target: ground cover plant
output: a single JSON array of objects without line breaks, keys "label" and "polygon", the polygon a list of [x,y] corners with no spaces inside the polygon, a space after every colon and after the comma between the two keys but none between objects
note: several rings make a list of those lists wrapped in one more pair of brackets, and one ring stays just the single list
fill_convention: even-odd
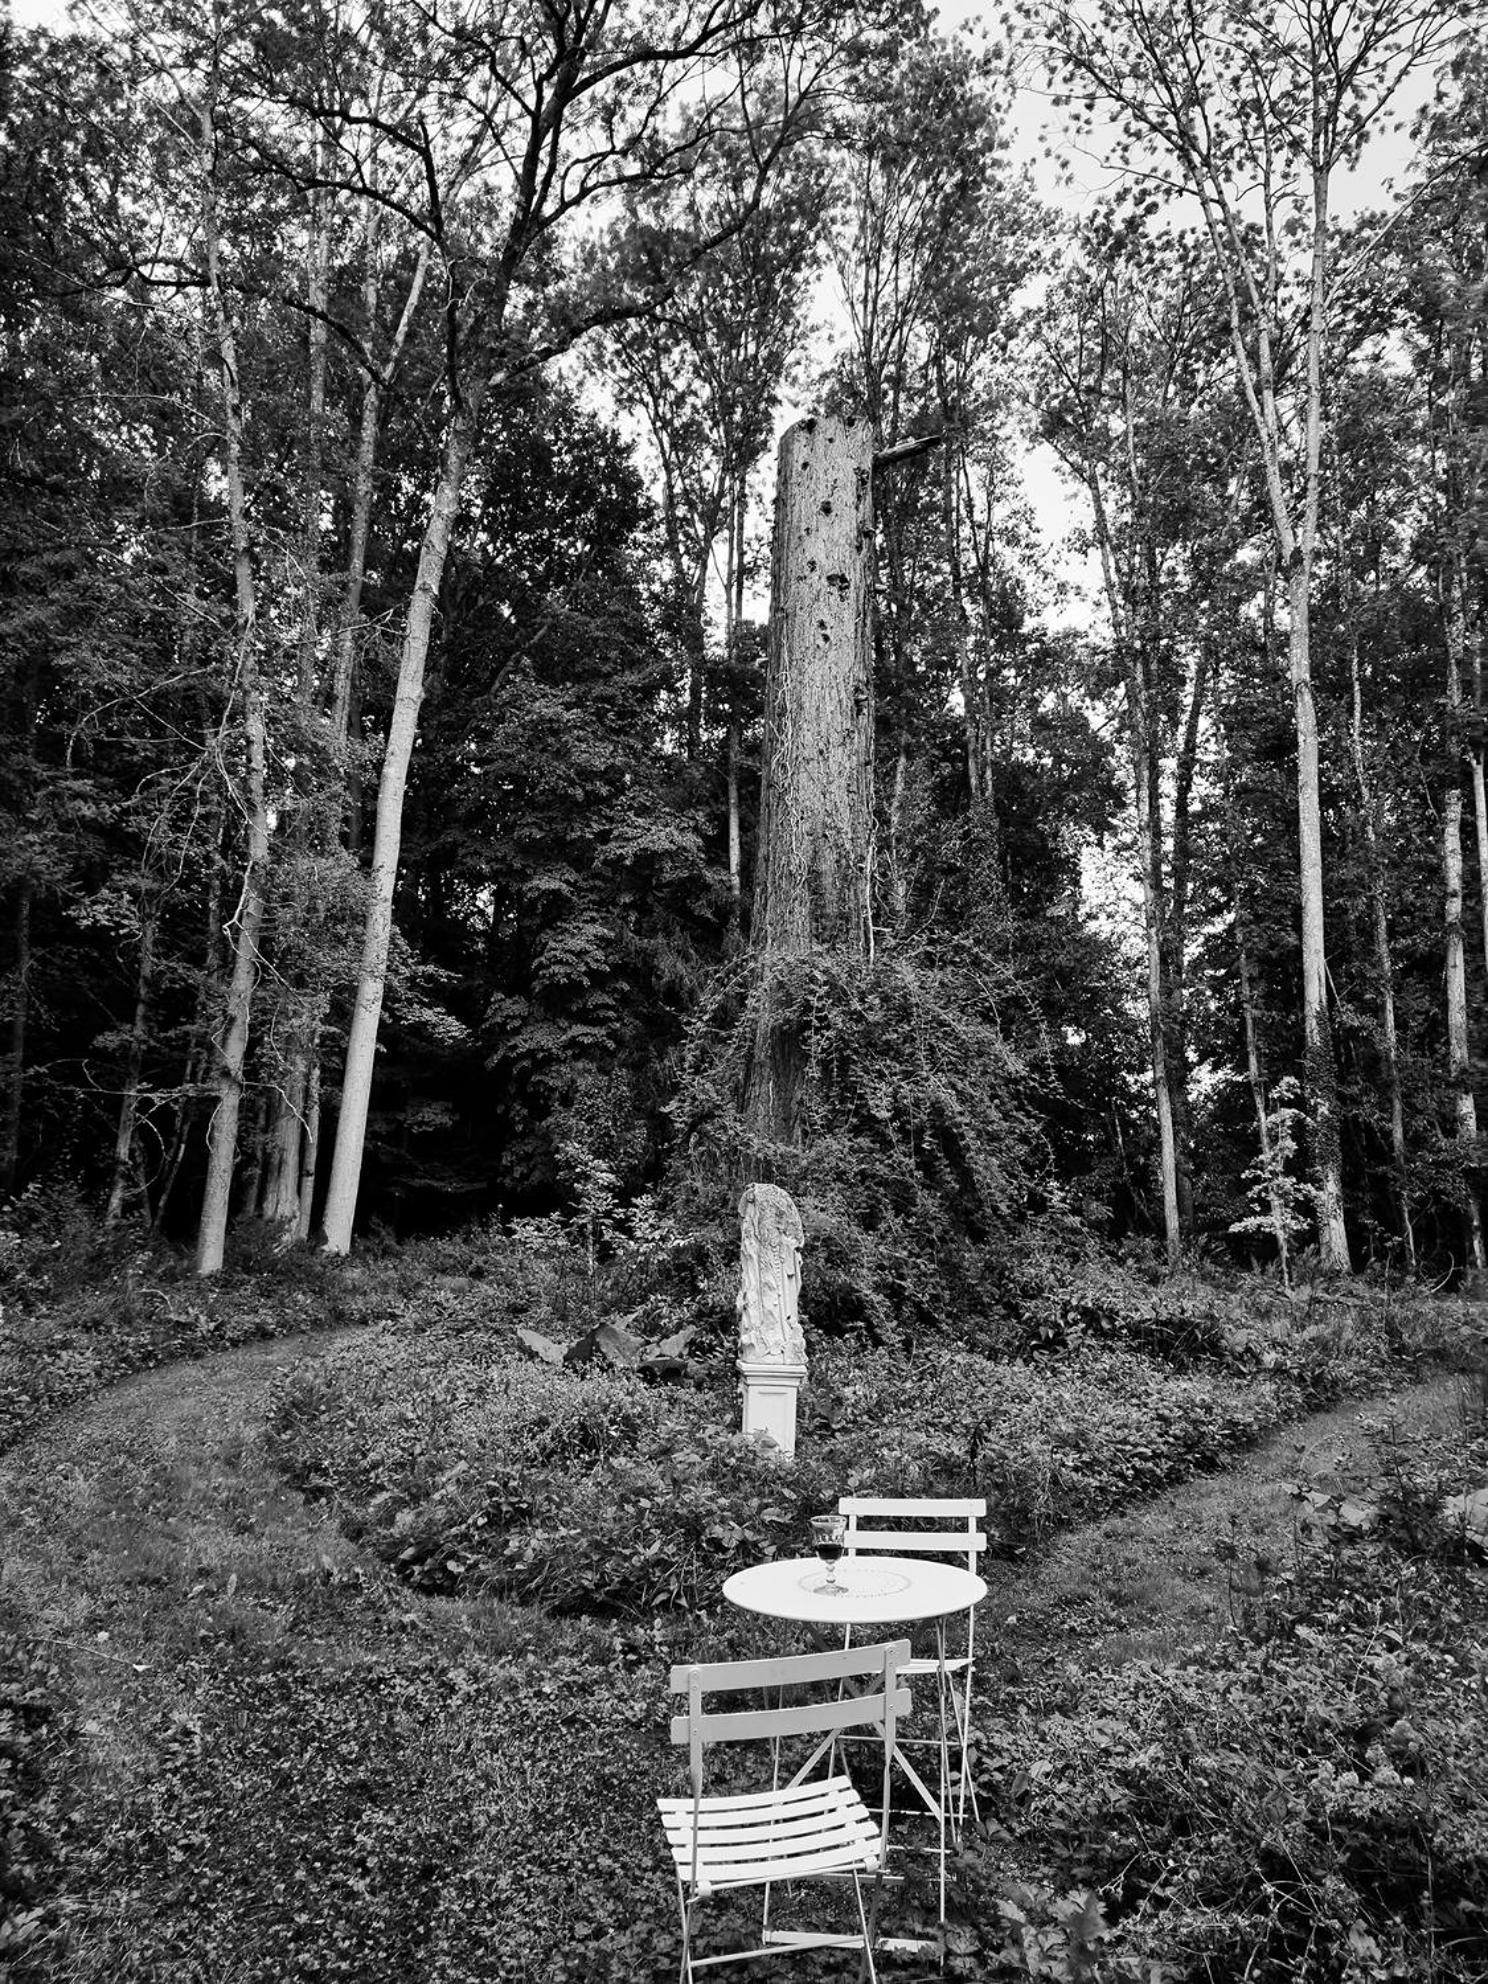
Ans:
[{"label": "ground cover plant", "polygon": [[1158,1984],[1183,1980],[1468,1980],[1488,1971],[1488,1568],[1483,1553],[1441,1516],[1446,1496],[1488,1476],[1488,1428],[1480,1385],[1464,1384],[1462,1423],[1452,1435],[1407,1441],[1382,1420],[1371,1465],[1352,1481],[1296,1484],[1296,1544],[1287,1562],[1251,1554],[1236,1539],[1214,1539],[1232,1567],[1233,1633],[1181,1659],[1083,1671],[1075,1662],[1004,1678],[998,1713],[982,1721],[981,1773],[990,1793],[982,1832],[963,1860],[958,1974],[1103,1979]]}]

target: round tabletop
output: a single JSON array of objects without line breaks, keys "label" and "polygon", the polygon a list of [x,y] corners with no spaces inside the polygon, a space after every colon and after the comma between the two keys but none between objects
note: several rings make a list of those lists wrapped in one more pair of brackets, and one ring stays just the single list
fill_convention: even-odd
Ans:
[{"label": "round tabletop", "polygon": [[930,1560],[868,1554],[841,1558],[835,1571],[843,1590],[838,1594],[821,1590],[826,1568],[816,1557],[783,1559],[751,1566],[730,1576],[722,1587],[725,1599],[743,1609],[778,1619],[826,1624],[883,1625],[931,1619],[969,1608],[987,1595],[986,1581],[966,1569]]}]

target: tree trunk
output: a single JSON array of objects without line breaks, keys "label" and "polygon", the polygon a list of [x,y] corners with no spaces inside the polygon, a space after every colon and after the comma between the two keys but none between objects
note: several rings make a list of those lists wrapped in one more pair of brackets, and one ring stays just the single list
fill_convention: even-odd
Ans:
[{"label": "tree trunk", "polygon": [[1290,1289],[1290,1244],[1285,1206],[1275,1184],[1269,1116],[1260,1055],[1251,966],[1243,929],[1237,916],[1238,969],[1247,1065],[1247,1075],[1258,1126],[1258,1145],[1263,1168],[1268,1181],[1268,1201],[1284,1286]]},{"label": "tree trunk", "polygon": [[1187,912],[1190,898],[1192,861],[1192,795],[1203,714],[1211,672],[1208,651],[1201,647],[1196,663],[1176,769],[1171,840],[1171,878],[1168,913],[1164,927],[1165,1027],[1170,1093],[1172,1100],[1180,1230],[1186,1235],[1194,1230],[1192,1116],[1189,1091],[1188,1022],[1186,962]]},{"label": "tree trunk", "polygon": [[1113,636],[1126,661],[1126,695],[1147,969],[1147,1007],[1166,1262],[1171,1271],[1180,1266],[1182,1245],[1174,1117],[1167,1046],[1164,946],[1165,905],[1162,866],[1158,744],[1147,686],[1147,656],[1156,628],[1156,579],[1150,574],[1145,596],[1147,611],[1140,616],[1138,632],[1127,609],[1131,589],[1122,582],[1116,543],[1098,470],[1082,464],[1091,502]]},{"label": "tree trunk", "polygon": [[[301,516],[302,589],[297,690],[300,718],[308,731],[313,722],[317,687],[321,609],[327,349],[326,312],[329,238],[327,194],[318,188],[312,195],[306,275],[308,360]],[[278,1020],[289,1038],[280,1080],[272,1096],[262,1211],[265,1218],[293,1230],[297,1223],[302,1115],[308,1064],[319,1029],[321,993],[299,973],[293,983],[284,982]],[[303,761],[295,771],[297,794],[290,829],[297,854],[317,841],[326,802],[311,767]],[[320,903],[305,901],[305,868],[296,863],[297,895],[289,914],[309,920],[319,916]],[[318,169],[323,172],[324,136],[317,140]]]},{"label": "tree trunk", "polygon": [[312,1232],[313,1204],[319,1153],[321,1112],[320,1095],[321,1078],[318,1056],[309,1065],[307,1076],[304,1135],[300,1145],[301,1167],[295,1237],[302,1242],[308,1241]]},{"label": "tree trunk", "polygon": [[275,1094],[268,1140],[267,1166],[262,1205],[263,1217],[293,1232],[299,1226],[299,1196],[302,1166],[301,1149],[308,1078],[308,1043],[300,1036],[283,1072],[281,1085]]},{"label": "tree trunk", "polygon": [[751,942],[760,964],[760,1008],[745,1097],[747,1119],[760,1136],[788,1143],[797,1137],[802,1042],[788,1012],[790,968],[816,950],[863,958],[871,949],[869,880],[873,735],[870,624],[872,589],[872,427],[866,422],[817,417],[795,424],[781,440],[772,563],[772,600],[762,753],[760,817]]},{"label": "tree trunk", "polygon": [[140,1081],[144,1061],[153,972],[156,912],[152,905],[141,917],[136,1000],[125,1063],[110,1190],[104,1215],[105,1225],[114,1225],[121,1219],[126,1203],[131,1177],[135,1172],[134,1153]]},{"label": "tree trunk", "polygon": [[1289,656],[1296,727],[1304,1051],[1316,1194],[1316,1224],[1320,1259],[1324,1268],[1349,1272],[1351,1265],[1343,1208],[1341,1147],[1337,1109],[1337,1081],[1328,1005],[1318,736],[1310,666],[1310,577],[1306,561],[1295,556],[1289,580]]},{"label": "tree trunk", "polygon": [[1466,605],[1454,563],[1446,574],[1444,608],[1447,661],[1446,713],[1451,770],[1443,808],[1443,840],[1445,987],[1449,1082],[1453,1092],[1458,1142],[1469,1152],[1463,1175],[1471,1266],[1480,1270],[1485,1266],[1484,1240],[1479,1199],[1472,1172],[1476,1161],[1477,1121],[1468,1042],[1461,844],[1462,795],[1461,774],[1462,668]]},{"label": "tree trunk", "polygon": [[240,803],[248,837],[241,892],[233,920],[233,961],[218,1046],[215,1079],[216,1101],[208,1135],[208,1164],[197,1240],[196,1268],[199,1275],[214,1274],[222,1265],[237,1141],[238,1120],[253,996],[260,969],[259,946],[269,848],[266,697],[258,667],[255,582],[243,476],[243,414],[235,337],[222,289],[215,191],[216,135],[210,99],[201,111],[202,167],[201,211],[208,297],[213,314],[222,383],[224,465],[235,581],[234,680],[241,705],[245,774]]},{"label": "tree trunk", "polygon": [[18,1181],[31,963],[31,917],[34,883],[29,873],[18,880],[12,928],[13,959],[3,1094],[0,1098],[0,1198],[13,1195]]},{"label": "tree trunk", "polygon": [[1158,1133],[1159,1165],[1166,1262],[1171,1271],[1181,1265],[1182,1242],[1178,1197],[1176,1148],[1167,1049],[1163,954],[1163,898],[1160,847],[1160,820],[1154,820],[1156,750],[1142,660],[1133,657],[1128,677],[1127,691],[1130,719],[1138,845],[1147,963],[1147,997],[1150,1050]]},{"label": "tree trunk", "polygon": [[347,1254],[351,1245],[393,921],[392,912],[400,854],[403,804],[423,693],[424,677],[438,596],[479,413],[479,398],[467,398],[455,411],[445,443],[439,480],[421,547],[416,581],[406,620],[396,692],[379,785],[361,961],[346,1052],[341,1101],[324,1218],[325,1248],[333,1254]]},{"label": "tree trunk", "polygon": [[1399,1060],[1393,972],[1384,863],[1380,852],[1375,803],[1364,754],[1362,722],[1362,693],[1357,640],[1351,640],[1352,751],[1365,843],[1375,955],[1380,982],[1381,1049],[1390,1108],[1392,1171],[1402,1238],[1411,1274],[1417,1265],[1409,1192],[1409,1172]]}]

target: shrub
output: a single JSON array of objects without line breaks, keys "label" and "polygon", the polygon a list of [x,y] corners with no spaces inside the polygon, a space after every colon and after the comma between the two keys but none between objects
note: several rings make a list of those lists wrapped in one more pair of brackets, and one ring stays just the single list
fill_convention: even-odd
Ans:
[{"label": "shrub", "polygon": [[[770,986],[773,1016],[797,1041],[802,1069],[799,1138],[789,1143],[762,1141],[740,1112],[764,994],[757,973],[723,975],[690,1031],[687,1058],[674,1112],[680,1139],[671,1196],[680,1225],[714,1229],[719,1204],[731,1207],[746,1179],[771,1178],[791,1191],[801,1211],[813,1264],[810,1319],[817,1331],[889,1341],[927,1326],[955,1329],[979,1312],[1011,1217],[1024,1208],[1042,1173],[1042,1143],[1029,1100],[1042,1078],[1003,1031],[1000,1014],[1015,978],[990,950],[951,945],[934,960],[918,941],[887,942],[868,963],[815,954],[780,965]],[[736,1231],[717,1236],[724,1256],[737,1247]]]},{"label": "shrub", "polygon": [[1121,1346],[1078,1343],[1067,1357],[1003,1362],[944,1347],[911,1360],[887,1351],[821,1350],[814,1360],[795,1465],[737,1432],[737,1405],[729,1387],[653,1389],[628,1374],[576,1372],[513,1358],[496,1344],[436,1333],[381,1335],[284,1382],[270,1418],[276,1453],[290,1479],[307,1492],[337,1495],[345,1525],[420,1588],[445,1592],[487,1587],[556,1612],[589,1611],[628,1618],[711,1607],[733,1568],[803,1548],[806,1516],[845,1493],[987,1494],[1002,1548],[1021,1551],[1049,1531],[1220,1461],[1285,1415],[1286,1390],[1203,1373],[1173,1374]]}]

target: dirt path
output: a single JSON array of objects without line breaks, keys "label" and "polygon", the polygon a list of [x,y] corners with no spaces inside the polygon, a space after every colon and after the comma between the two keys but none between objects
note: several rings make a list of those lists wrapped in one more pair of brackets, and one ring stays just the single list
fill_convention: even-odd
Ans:
[{"label": "dirt path", "polygon": [[988,1568],[989,1598],[983,1612],[985,1636],[1013,1663],[1048,1658],[1062,1647],[1079,1666],[1116,1665],[1139,1657],[1161,1660],[1222,1633],[1229,1619],[1226,1566],[1214,1547],[1232,1532],[1285,1563],[1293,1546],[1292,1484],[1302,1481],[1329,1489],[1370,1468],[1373,1433],[1392,1423],[1408,1434],[1450,1426],[1459,1410],[1462,1379],[1443,1374],[1369,1399],[1349,1402],[1281,1429],[1225,1472],[1188,1481],[1143,1504],[1061,1537],[1031,1566],[996,1564]]}]

